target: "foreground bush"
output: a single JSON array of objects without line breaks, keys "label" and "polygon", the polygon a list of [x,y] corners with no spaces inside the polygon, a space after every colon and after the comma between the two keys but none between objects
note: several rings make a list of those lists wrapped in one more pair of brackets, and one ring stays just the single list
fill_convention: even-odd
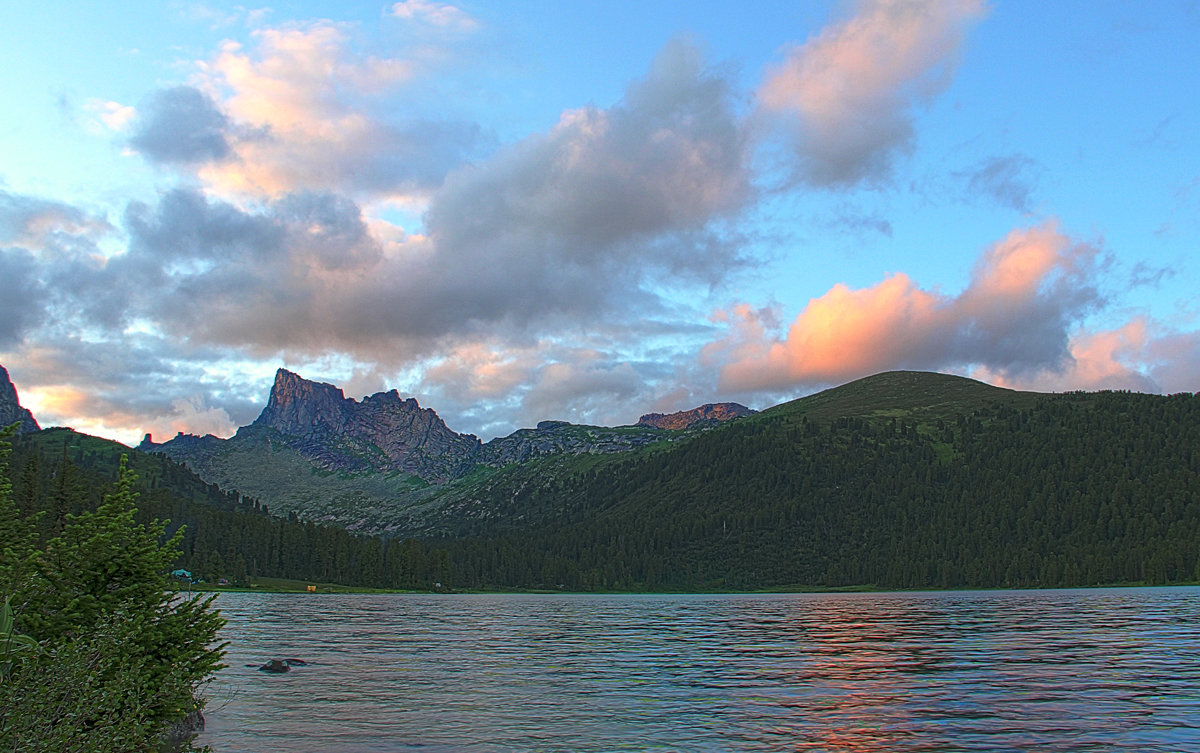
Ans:
[{"label": "foreground bush", "polygon": [[[162,544],[164,523],[142,526],[134,521],[136,493],[131,490],[135,478],[123,460],[116,484],[97,510],[67,517],[61,531],[42,543],[35,539],[33,521],[21,519],[12,502],[7,476],[0,472],[0,593],[10,598],[14,617],[8,642],[1,635],[0,678],[0,750],[106,753],[162,750],[172,729],[197,715],[203,704],[201,690],[220,666],[224,646],[216,643],[222,620],[207,597],[184,598],[175,592],[168,572],[178,556],[179,533]],[[0,435],[0,457],[7,455],[8,445]],[[4,648],[20,642],[23,650]]]}]

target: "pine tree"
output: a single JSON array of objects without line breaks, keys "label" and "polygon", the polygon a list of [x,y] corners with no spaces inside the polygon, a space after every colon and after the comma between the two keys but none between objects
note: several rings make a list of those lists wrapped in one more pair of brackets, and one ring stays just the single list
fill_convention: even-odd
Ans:
[{"label": "pine tree", "polygon": [[[180,531],[161,545],[165,524],[158,520],[146,527],[135,522],[135,478],[122,455],[117,482],[96,511],[67,516],[63,530],[34,559],[34,574],[19,602],[18,626],[42,645],[44,651],[14,668],[12,681],[0,688],[0,748],[39,751],[155,751],[169,726],[200,710],[200,688],[221,665],[224,644],[216,645],[218,632],[224,621],[212,607],[212,597],[179,598],[167,573],[178,556]],[[4,479],[0,477],[0,511],[11,504]]]}]

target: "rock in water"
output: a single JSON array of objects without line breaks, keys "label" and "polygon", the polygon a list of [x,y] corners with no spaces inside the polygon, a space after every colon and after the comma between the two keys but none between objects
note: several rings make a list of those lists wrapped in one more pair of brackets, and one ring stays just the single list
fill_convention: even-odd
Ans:
[{"label": "rock in water", "polygon": [[290,667],[287,661],[279,659],[272,659],[258,668],[259,671],[271,673],[284,673],[290,671]]}]

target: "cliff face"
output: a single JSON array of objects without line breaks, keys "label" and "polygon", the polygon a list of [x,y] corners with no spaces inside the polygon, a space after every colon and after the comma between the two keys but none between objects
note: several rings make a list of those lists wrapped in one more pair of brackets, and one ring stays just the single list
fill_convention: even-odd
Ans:
[{"label": "cliff face", "polygon": [[40,427],[28,409],[23,408],[20,404],[16,389],[10,379],[7,370],[0,365],[0,428],[6,427],[14,423],[18,423],[18,433],[39,431]]},{"label": "cliff face", "polygon": [[291,372],[279,369],[267,405],[247,433],[274,435],[324,470],[344,472],[375,471],[404,471],[431,482],[441,482],[461,475],[472,465],[481,443],[472,435],[461,435],[449,429],[434,410],[421,408],[414,398],[402,399],[396,391],[376,393],[359,401],[345,397],[342,390],[330,384],[308,381]]},{"label": "cliff face", "polygon": [[612,427],[583,426],[561,421],[543,421],[532,429],[521,429],[508,436],[481,443],[477,436],[452,432],[434,410],[422,408],[414,398],[402,399],[396,390],[377,393],[361,400],[350,399],[335,385],[306,380],[290,371],[279,369],[265,407],[253,424],[242,427],[232,439],[181,434],[159,445],[148,434],[138,449],[163,454],[187,465],[204,480],[257,497],[274,510],[293,510],[305,517],[334,522],[360,530],[408,530],[427,514],[426,508],[445,485],[464,479],[477,470],[498,468],[552,455],[606,454],[630,451],[651,443],[682,439],[688,434],[668,432],[651,425]]},{"label": "cliff face", "polygon": [[662,429],[679,430],[686,429],[698,424],[721,422],[753,414],[758,412],[736,403],[718,403],[704,405],[694,409],[668,414],[651,413],[642,416],[637,423],[638,426],[648,426]]}]

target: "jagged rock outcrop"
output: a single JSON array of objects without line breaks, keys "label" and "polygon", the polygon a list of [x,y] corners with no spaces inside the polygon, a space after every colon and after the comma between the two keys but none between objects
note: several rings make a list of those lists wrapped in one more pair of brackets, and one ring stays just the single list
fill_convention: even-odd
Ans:
[{"label": "jagged rock outcrop", "polygon": [[432,482],[440,482],[462,475],[473,465],[480,446],[478,437],[451,431],[434,410],[421,408],[415,398],[402,399],[396,390],[377,393],[359,401],[345,396],[342,390],[330,384],[310,381],[284,369],[279,369],[267,405],[255,422],[238,433],[266,433],[293,448],[319,468],[339,472],[402,471]]},{"label": "jagged rock outcrop", "polygon": [[607,454],[631,451],[655,442],[680,440],[686,432],[671,432],[652,426],[597,427],[550,420],[483,444],[475,435],[457,433],[448,428],[436,412],[392,390],[358,400],[346,398],[342,390],[334,385],[306,380],[290,371],[279,369],[266,406],[254,423],[241,427],[232,439],[181,434],[159,445],[148,434],[138,449],[162,454],[184,464],[204,480],[255,497],[275,510],[295,511],[302,516],[365,531],[419,530],[447,484],[470,483],[477,471],[500,468],[551,455]]},{"label": "jagged rock outcrop", "polygon": [[680,430],[690,428],[699,424],[710,424],[735,419],[758,412],[737,403],[727,402],[723,403],[707,404],[694,409],[668,414],[653,413],[644,415],[638,420],[637,425],[673,430]]},{"label": "jagged rock outcrop", "polygon": [[7,370],[0,365],[0,429],[15,423],[19,423],[17,433],[34,432],[41,429],[29,410],[21,406],[16,389],[10,379]]}]

